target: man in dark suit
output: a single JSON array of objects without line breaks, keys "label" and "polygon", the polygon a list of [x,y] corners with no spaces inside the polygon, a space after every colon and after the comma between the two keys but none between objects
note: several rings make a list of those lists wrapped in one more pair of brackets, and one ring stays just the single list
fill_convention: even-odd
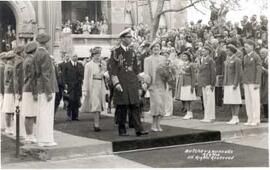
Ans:
[{"label": "man in dark suit", "polygon": [[67,99],[64,94],[64,97],[63,94],[65,89],[64,76],[65,78],[64,72],[65,68],[69,61],[69,56],[65,53],[61,54],[63,55],[62,58],[63,58],[63,62],[59,63],[57,67],[56,66],[57,75],[57,79],[59,91],[60,92],[56,93],[55,104],[55,112],[56,112],[60,103],[63,97],[64,105],[64,109],[66,109],[67,101]]},{"label": "man in dark suit", "polygon": [[135,129],[136,135],[139,136],[148,134],[148,132],[144,131],[140,118],[139,109],[139,102],[140,104],[139,95],[139,90],[140,86],[139,81],[137,77],[139,70],[137,62],[137,57],[134,51],[128,47],[131,43],[132,39],[131,33],[131,29],[127,29],[120,33],[121,43],[119,47],[115,48],[112,52],[111,60],[111,64],[109,70],[113,85],[115,90],[114,93],[114,102],[116,105],[116,109],[118,113],[118,128],[120,136],[127,136],[126,128],[125,126],[128,109],[132,117],[132,123]]},{"label": "man in dark suit", "polygon": [[80,99],[82,95],[82,84],[84,75],[84,69],[82,64],[78,62],[78,57],[77,55],[73,55],[71,58],[71,59],[66,65],[64,71],[64,80],[66,88],[67,86],[68,101],[67,114],[69,118],[69,119],[77,121],[79,120],[78,117],[79,108],[81,104],[80,101]]}]

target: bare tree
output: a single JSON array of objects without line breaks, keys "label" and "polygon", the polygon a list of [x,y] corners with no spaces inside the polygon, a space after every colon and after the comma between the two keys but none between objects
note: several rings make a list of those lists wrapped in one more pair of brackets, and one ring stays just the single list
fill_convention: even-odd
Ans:
[{"label": "bare tree", "polygon": [[[151,40],[154,40],[158,29],[161,15],[164,15],[165,13],[172,12],[180,12],[192,7],[203,14],[204,14],[201,10],[196,7],[196,4],[200,4],[199,3],[204,7],[208,9],[209,9],[210,5],[212,4],[216,4],[218,2],[217,1],[213,0],[189,0],[185,0],[189,2],[188,4],[178,9],[169,9],[163,10],[164,6],[164,4],[166,0],[158,0],[156,10],[154,15],[153,16],[151,0],[148,0],[149,11],[151,19],[151,37],[150,35]],[[225,4],[229,11],[230,10],[241,10],[241,6],[239,2],[239,0],[220,0],[222,1],[218,1],[219,2],[219,6],[221,4]],[[266,7],[267,7],[267,0],[255,0],[261,3],[262,9]],[[182,2],[180,1],[179,1],[180,3]]]},{"label": "bare tree", "polygon": [[199,0],[192,2],[194,1],[190,0],[190,3],[187,5],[181,8],[177,9],[171,9],[163,10],[164,5],[165,1],[166,0],[159,0],[157,4],[156,10],[154,15],[153,16],[152,9],[151,0],[148,0],[149,10],[151,9],[150,13],[151,19],[151,24],[152,22],[151,29],[151,35],[150,39],[153,40],[155,39],[156,35],[159,25],[161,15],[164,15],[165,13],[172,12],[180,12],[185,10],[191,7],[195,7],[196,9],[196,4],[207,0]]}]

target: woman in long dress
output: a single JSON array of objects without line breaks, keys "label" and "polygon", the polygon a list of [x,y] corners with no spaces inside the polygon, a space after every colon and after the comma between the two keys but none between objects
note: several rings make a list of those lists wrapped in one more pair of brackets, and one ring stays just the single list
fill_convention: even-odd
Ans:
[{"label": "woman in long dress", "polygon": [[91,50],[92,60],[88,63],[85,65],[84,76],[83,84],[82,88],[83,94],[83,103],[81,108],[81,112],[89,112],[93,114],[94,114],[94,131],[97,132],[101,130],[100,127],[100,114],[105,108],[105,103],[106,89],[105,85],[104,76],[105,69],[100,57],[101,55],[101,47],[96,47]]},{"label": "woman in long dress", "polygon": [[150,48],[152,52],[152,55],[146,58],[144,62],[144,73],[149,76],[149,79],[147,80],[146,81],[149,87],[150,97],[150,110],[153,117],[153,120],[151,130],[155,132],[159,131],[163,131],[160,125],[160,122],[162,118],[165,114],[165,109],[166,89],[166,84],[157,73],[157,69],[159,65],[166,62],[166,58],[165,57],[160,55],[161,46],[158,42],[154,42],[151,46]]},{"label": "woman in long dress", "polygon": [[238,117],[240,106],[242,103],[240,88],[240,79],[242,70],[241,61],[236,55],[237,49],[234,45],[230,44],[227,47],[227,56],[228,54],[226,61],[224,62],[225,68],[224,73],[225,71],[224,78],[224,104],[226,104],[230,106],[232,114],[232,119],[226,124],[235,124],[239,123],[239,119]]}]

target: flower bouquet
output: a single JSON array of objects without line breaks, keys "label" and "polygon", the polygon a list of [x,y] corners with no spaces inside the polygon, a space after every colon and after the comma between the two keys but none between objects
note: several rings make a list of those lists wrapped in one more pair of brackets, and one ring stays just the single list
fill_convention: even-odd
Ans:
[{"label": "flower bouquet", "polygon": [[170,60],[166,60],[166,62],[159,65],[157,69],[157,74],[159,74],[161,78],[164,82],[169,84],[172,88],[175,84],[176,78],[176,69],[175,64],[174,66]]}]

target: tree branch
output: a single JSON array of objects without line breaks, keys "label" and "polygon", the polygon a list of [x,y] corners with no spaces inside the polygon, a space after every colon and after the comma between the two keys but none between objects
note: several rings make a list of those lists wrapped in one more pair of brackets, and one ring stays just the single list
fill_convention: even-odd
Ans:
[{"label": "tree branch", "polygon": [[150,12],[151,23],[153,20],[153,16],[152,7],[151,0],[148,0],[149,14]]},{"label": "tree branch", "polygon": [[[196,4],[193,5],[194,9],[201,13],[201,14],[206,15],[205,13],[198,9],[195,5]],[[190,0],[191,4],[194,3],[192,2],[194,1]]]},{"label": "tree branch", "polygon": [[182,8],[178,9],[171,9],[165,10],[161,12],[158,14],[159,16],[165,13],[172,12],[180,12],[185,10],[186,9],[191,7],[200,2],[204,1],[206,0],[198,0]]}]

